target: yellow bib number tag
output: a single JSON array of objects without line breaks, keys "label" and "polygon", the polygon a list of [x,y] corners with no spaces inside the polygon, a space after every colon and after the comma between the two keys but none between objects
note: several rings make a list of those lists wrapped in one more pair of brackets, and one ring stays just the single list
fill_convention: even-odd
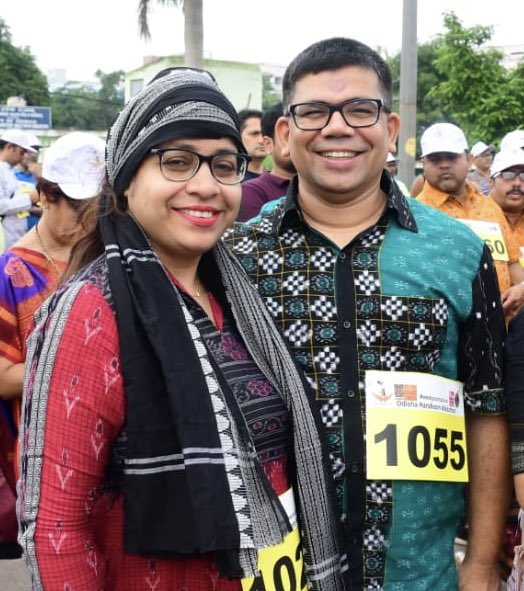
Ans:
[{"label": "yellow bib number tag", "polygon": [[472,229],[486,244],[490,250],[494,260],[503,261],[509,261],[509,256],[500,225],[498,223],[486,221],[460,219],[460,221]]},{"label": "yellow bib number tag", "polygon": [[374,371],[366,371],[366,410],[367,422],[366,435],[367,475],[369,479],[390,479],[464,482],[468,481],[468,473],[462,383],[433,375],[411,372]]},{"label": "yellow bib number tag", "polygon": [[301,591],[307,588],[300,535],[296,523],[296,516],[292,488],[279,497],[287,512],[294,529],[279,544],[259,550],[258,562],[259,574],[254,577],[242,579],[242,590],[247,591]]}]

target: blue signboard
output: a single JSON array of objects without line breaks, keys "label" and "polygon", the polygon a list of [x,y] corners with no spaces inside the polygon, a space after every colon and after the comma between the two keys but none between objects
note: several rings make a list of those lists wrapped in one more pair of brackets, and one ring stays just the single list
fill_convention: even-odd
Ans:
[{"label": "blue signboard", "polygon": [[40,130],[50,130],[52,125],[51,116],[51,109],[47,107],[31,107],[29,106],[19,107],[0,105],[0,129],[9,129],[13,128],[37,131]]}]

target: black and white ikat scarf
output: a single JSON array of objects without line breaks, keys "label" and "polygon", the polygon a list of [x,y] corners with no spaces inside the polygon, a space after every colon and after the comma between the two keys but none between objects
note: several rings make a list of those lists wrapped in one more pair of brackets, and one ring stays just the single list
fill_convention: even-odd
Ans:
[{"label": "black and white ikat scarf", "polygon": [[[282,507],[262,471],[253,445],[239,421],[223,379],[216,375],[200,335],[187,308],[139,226],[130,215],[103,216],[101,226],[118,325],[127,403],[126,423],[127,445],[124,470],[125,550],[129,553],[171,556],[211,552],[222,575],[237,578],[253,576],[257,570],[257,549],[279,543],[289,530],[289,523]],[[331,591],[342,590],[341,561],[332,479],[307,387],[260,297],[235,258],[221,242],[205,257],[213,263],[223,286],[227,302],[246,347],[264,374],[281,394],[289,411],[293,446],[291,462],[307,578],[314,590]]]}]

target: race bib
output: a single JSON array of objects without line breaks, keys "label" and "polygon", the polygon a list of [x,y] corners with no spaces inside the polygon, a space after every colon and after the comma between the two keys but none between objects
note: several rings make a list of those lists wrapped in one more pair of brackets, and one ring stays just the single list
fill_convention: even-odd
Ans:
[{"label": "race bib", "polygon": [[293,529],[279,544],[259,550],[258,565],[259,573],[256,577],[246,578],[241,580],[243,591],[301,591],[307,588],[301,542],[297,524],[296,511],[292,487],[290,489],[278,497],[285,509]]},{"label": "race bib", "polygon": [[373,480],[417,480],[459,482],[467,482],[468,476],[463,391],[463,386],[460,382],[428,374],[413,372],[395,372],[371,370],[365,374],[367,428],[366,433],[367,477]]},{"label": "race bib", "polygon": [[496,222],[474,220],[458,219],[476,233],[486,244],[490,250],[494,260],[509,262],[509,256],[500,225]]}]

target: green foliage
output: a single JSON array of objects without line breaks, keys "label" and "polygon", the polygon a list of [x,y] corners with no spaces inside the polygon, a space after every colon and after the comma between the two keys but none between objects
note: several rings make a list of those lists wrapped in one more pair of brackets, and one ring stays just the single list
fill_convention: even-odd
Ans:
[{"label": "green foliage", "polygon": [[104,130],[108,128],[122,106],[124,102],[124,96],[122,83],[124,75],[124,71],[118,71],[106,74],[99,70],[95,74],[100,83],[100,88],[96,90],[85,86],[76,87],[66,86],[52,93],[52,99],[51,103],[53,115],[53,126],[62,129]]},{"label": "green foliage", "polygon": [[510,75],[501,64],[502,52],[483,49],[483,45],[491,39],[492,27],[477,26],[465,29],[453,13],[444,14],[444,22],[447,32],[442,36],[438,55],[435,61],[435,65],[438,71],[447,78],[431,91],[431,95],[444,109],[453,115],[454,122],[463,129],[471,143],[481,139],[499,137],[505,133],[510,117],[506,105],[507,90],[505,86]]},{"label": "green foliage", "polygon": [[9,96],[20,96],[24,97],[28,105],[39,106],[48,106],[50,102],[47,81],[45,77],[38,68],[28,48],[19,48],[12,45],[10,32],[5,22],[0,17],[0,104],[4,104]]},{"label": "green foliage", "polygon": [[264,110],[272,106],[281,101],[281,97],[274,90],[271,81],[271,76],[267,73],[263,73],[262,82],[262,109]]},{"label": "green foliage", "polygon": [[[464,28],[454,13],[446,13],[443,18],[445,32],[432,41],[418,46],[417,115],[417,137],[434,122],[445,121],[457,124],[464,130],[470,145],[479,140],[496,144],[507,131],[523,126],[524,119],[524,63],[511,70],[506,70],[501,63],[502,53],[493,49],[486,49],[485,45],[492,37],[492,28],[483,26]],[[394,83],[394,108],[398,108],[400,68],[400,53],[388,59],[392,71]]]}]

